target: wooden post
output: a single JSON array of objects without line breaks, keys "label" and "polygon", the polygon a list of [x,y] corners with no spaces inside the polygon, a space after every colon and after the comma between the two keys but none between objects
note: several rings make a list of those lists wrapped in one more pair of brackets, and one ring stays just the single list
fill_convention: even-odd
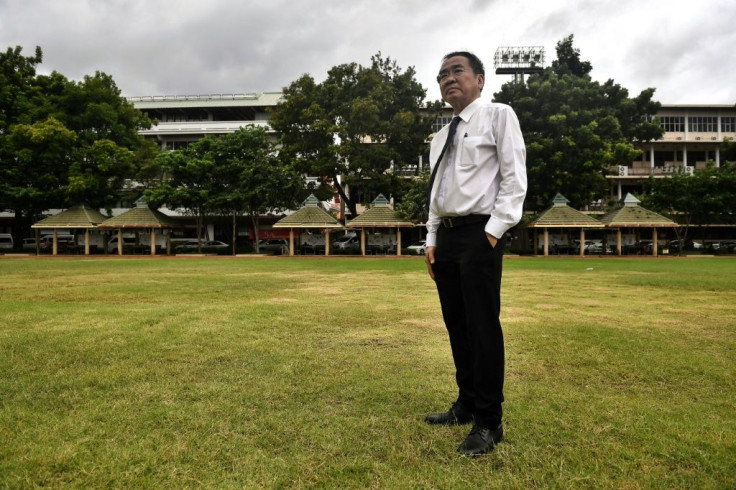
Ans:
[{"label": "wooden post", "polygon": [[84,240],[85,244],[84,253],[86,255],[90,255],[90,230],[86,228],[85,233]]},{"label": "wooden post", "polygon": [[652,245],[653,249],[652,254],[655,257],[659,256],[658,255],[658,235],[656,227],[653,230]]},{"label": "wooden post", "polygon": [[58,254],[58,238],[57,231],[58,230],[54,229],[52,235],[52,255],[55,255],[54,256]]},{"label": "wooden post", "polygon": [[581,227],[580,236],[580,256],[584,258],[585,252],[585,229]]},{"label": "wooden post", "polygon": [[294,229],[290,227],[289,232],[289,255],[292,256],[294,255]]},{"label": "wooden post", "polygon": [[622,254],[622,233],[620,228],[618,228],[617,231],[617,253],[620,257]]},{"label": "wooden post", "polygon": [[156,254],[156,230],[152,228],[151,233],[151,256],[155,256]]},{"label": "wooden post", "polygon": [[331,233],[329,229],[326,229],[325,236],[325,256],[329,256],[330,254],[329,247],[330,249],[330,235]]},{"label": "wooden post", "polygon": [[543,253],[545,257],[549,256],[549,235],[548,228],[545,227],[543,233]]},{"label": "wooden post", "polygon": [[118,229],[118,240],[117,245],[118,251],[118,255],[122,256],[123,254],[123,246],[122,229]]},{"label": "wooden post", "polygon": [[166,253],[167,255],[171,255],[171,229],[167,229],[165,234],[166,238]]},{"label": "wooden post", "polygon": [[359,232],[360,234],[360,243],[361,255],[364,256],[366,255],[366,230],[365,228],[361,228]]},{"label": "wooden post", "polygon": [[402,253],[401,248],[402,250],[402,245],[400,229],[401,228],[397,227],[397,237],[396,244],[397,256],[401,256]]}]

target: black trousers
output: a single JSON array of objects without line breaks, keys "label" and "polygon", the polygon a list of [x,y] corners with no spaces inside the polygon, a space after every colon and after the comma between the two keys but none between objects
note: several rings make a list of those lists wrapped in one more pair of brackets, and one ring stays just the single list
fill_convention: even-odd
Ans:
[{"label": "black trousers", "polygon": [[481,222],[454,228],[439,227],[433,269],[440,300],[443,318],[447,328],[456,371],[456,379],[459,390],[458,403],[475,414],[475,423],[485,426],[494,427],[501,423],[502,413],[505,356],[503,335],[500,320],[500,293],[504,242],[500,239],[495,247],[491,247],[484,230],[485,223]]}]

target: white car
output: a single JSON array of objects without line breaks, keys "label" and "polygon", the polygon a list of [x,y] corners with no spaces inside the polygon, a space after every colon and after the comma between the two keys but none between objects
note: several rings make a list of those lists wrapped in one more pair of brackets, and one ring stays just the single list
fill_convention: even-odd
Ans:
[{"label": "white car", "polygon": [[408,250],[410,250],[419,255],[425,255],[426,251],[426,240],[420,240],[407,247]]}]

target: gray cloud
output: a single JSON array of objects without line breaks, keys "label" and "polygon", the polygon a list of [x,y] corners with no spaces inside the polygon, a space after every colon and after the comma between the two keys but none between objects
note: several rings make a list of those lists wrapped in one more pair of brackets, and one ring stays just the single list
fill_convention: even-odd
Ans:
[{"label": "gray cloud", "polygon": [[[499,45],[545,45],[549,62],[554,58],[555,43],[572,33],[583,58],[594,65],[593,77],[602,81],[611,77],[634,93],[652,85],[657,88],[657,100],[668,103],[736,103],[734,44],[736,9],[732,1],[636,0],[536,0],[532,1],[462,0],[451,2],[428,0],[354,0],[350,2],[330,0],[273,1],[213,0],[206,2],[191,0],[65,0],[0,0],[0,48],[21,45],[29,55],[37,44],[45,50],[42,71],[56,70],[75,80],[99,70],[112,75],[125,95],[228,93],[278,90],[306,72],[321,80],[331,66],[347,62],[370,63],[370,56],[379,51],[397,61],[401,67],[415,66],[418,80],[427,88],[431,99],[440,97],[433,79],[442,55],[450,50],[469,49],[482,56],[490,73],[493,53]],[[508,77],[488,77],[486,95],[496,91]]]}]

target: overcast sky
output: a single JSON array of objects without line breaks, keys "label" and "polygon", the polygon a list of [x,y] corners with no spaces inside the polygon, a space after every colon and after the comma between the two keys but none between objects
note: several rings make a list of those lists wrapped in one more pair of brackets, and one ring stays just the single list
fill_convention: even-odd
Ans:
[{"label": "overcast sky", "polygon": [[371,55],[380,51],[404,68],[415,66],[418,81],[428,90],[428,100],[439,99],[435,78],[442,55],[452,50],[471,50],[486,63],[487,79],[484,96],[489,98],[510,77],[493,74],[493,55],[498,46],[544,46],[548,65],[555,57],[555,43],[573,33],[582,59],[593,63],[592,78],[601,82],[611,78],[629,90],[631,97],[648,87],[656,87],[655,99],[666,104],[736,104],[736,0],[230,0],[0,0],[0,50],[20,45],[29,57],[39,45],[45,56],[38,73],[57,71],[76,81],[101,70],[112,76],[125,96],[236,93],[278,91],[306,72],[321,82],[331,66],[352,62],[369,65]]}]

